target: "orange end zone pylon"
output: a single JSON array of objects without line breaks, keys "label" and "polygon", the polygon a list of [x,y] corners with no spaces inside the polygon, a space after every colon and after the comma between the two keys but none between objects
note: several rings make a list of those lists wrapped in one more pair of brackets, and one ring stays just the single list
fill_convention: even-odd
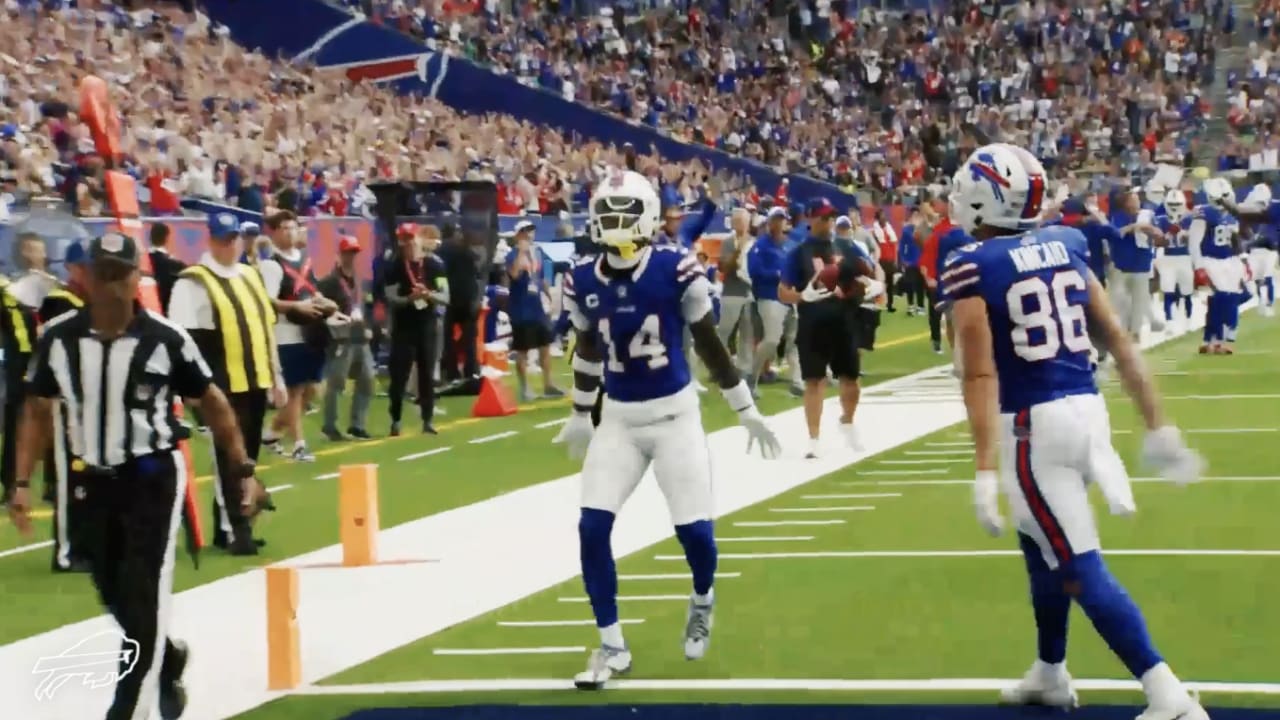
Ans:
[{"label": "orange end zone pylon", "polygon": [[[133,238],[140,250],[145,250],[135,181],[131,176],[116,169],[121,159],[119,114],[111,101],[109,88],[105,80],[88,74],[79,83],[80,117],[90,131],[97,151],[103,160],[106,169],[104,183],[116,230]],[[193,558],[197,558],[204,541],[195,494],[195,473],[188,441],[181,441],[179,447],[185,460],[186,470],[186,493],[184,515],[188,546]],[[163,313],[149,255],[141,251],[139,259],[143,278],[139,286],[139,301],[143,307],[158,313]],[[181,417],[181,406],[175,409]]]}]

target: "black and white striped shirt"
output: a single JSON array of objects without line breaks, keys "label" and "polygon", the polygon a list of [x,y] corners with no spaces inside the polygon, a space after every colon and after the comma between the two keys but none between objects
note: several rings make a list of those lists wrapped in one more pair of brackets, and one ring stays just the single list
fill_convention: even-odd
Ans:
[{"label": "black and white striped shirt", "polygon": [[71,455],[91,466],[114,467],[141,456],[173,449],[186,432],[174,414],[174,397],[201,397],[212,381],[211,371],[188,332],[157,313],[139,308],[126,333],[109,341],[101,338],[92,330],[89,309],[63,314],[46,326],[26,377],[29,392],[37,396],[62,400],[67,420]]}]

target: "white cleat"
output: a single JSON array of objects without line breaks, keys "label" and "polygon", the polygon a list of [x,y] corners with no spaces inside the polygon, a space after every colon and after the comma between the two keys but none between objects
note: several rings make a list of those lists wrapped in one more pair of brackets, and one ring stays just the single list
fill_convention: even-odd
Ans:
[{"label": "white cleat", "polygon": [[625,675],[630,671],[632,660],[630,651],[625,648],[618,648],[602,645],[599,649],[593,650],[589,658],[586,670],[576,675],[574,679],[575,686],[581,690],[601,690],[614,675]]},{"label": "white cleat", "polygon": [[863,452],[864,448],[854,423],[851,422],[838,424],[841,435],[848,446],[856,452]]},{"label": "white cleat", "polygon": [[1072,680],[1064,665],[1052,666],[1038,660],[1016,685],[1001,691],[1000,700],[1002,704],[1015,705],[1033,705],[1071,709],[1078,706],[1078,696],[1072,685]]},{"label": "white cleat", "polygon": [[687,609],[686,623],[684,635],[684,652],[687,660],[697,660],[703,657],[709,645],[714,615],[714,597],[712,594],[710,602],[704,605],[698,604],[692,596]]},{"label": "white cleat", "polygon": [[1267,317],[1273,317],[1275,313],[1274,307],[1268,305],[1264,305],[1260,307],[1260,312],[1262,316]]},{"label": "white cleat", "polygon": [[1141,715],[1137,716],[1136,720],[1209,720],[1209,716],[1205,709],[1199,704],[1198,699],[1195,695],[1191,695],[1184,702],[1168,707],[1162,707],[1155,704],[1150,705]]}]

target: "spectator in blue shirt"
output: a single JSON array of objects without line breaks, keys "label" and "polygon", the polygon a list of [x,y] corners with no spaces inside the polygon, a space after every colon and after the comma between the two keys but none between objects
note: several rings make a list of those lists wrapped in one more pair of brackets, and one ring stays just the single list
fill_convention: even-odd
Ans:
[{"label": "spectator in blue shirt", "polygon": [[908,301],[908,315],[919,315],[925,313],[926,293],[926,284],[920,269],[921,244],[925,238],[917,236],[918,226],[923,233],[922,216],[918,210],[913,210],[907,222],[903,227],[898,246],[898,257],[903,276],[900,286]]},{"label": "spectator in blue shirt", "polygon": [[516,366],[521,399],[527,403],[536,399],[527,382],[528,353],[534,350],[538,352],[543,381],[543,397],[552,398],[563,397],[564,393],[552,381],[550,346],[552,339],[552,329],[543,303],[544,285],[543,265],[549,261],[533,241],[535,226],[531,221],[522,221],[516,225],[513,241],[514,247],[507,255],[505,264],[509,278],[509,294],[507,308],[512,328],[512,349],[516,354]]},{"label": "spectator in blue shirt", "polygon": [[[775,207],[768,212],[766,233],[753,244],[747,256],[747,268],[763,331],[761,340],[755,355],[755,366],[748,382],[754,389],[767,363],[775,357],[783,336],[787,318],[793,306],[781,302],[778,297],[778,288],[789,248],[789,241],[786,225],[787,214],[785,208]],[[798,374],[798,362],[792,362],[792,369]],[[794,342],[788,350],[794,352]]]}]

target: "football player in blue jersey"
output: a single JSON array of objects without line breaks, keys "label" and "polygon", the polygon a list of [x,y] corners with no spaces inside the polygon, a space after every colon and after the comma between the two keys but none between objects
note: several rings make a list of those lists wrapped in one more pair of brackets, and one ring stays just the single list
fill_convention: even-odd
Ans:
[{"label": "football player in blue jersey", "polygon": [[[682,346],[688,328],[696,351],[748,433],[747,450],[758,444],[766,459],[779,455],[778,441],[753,403],[752,394],[718,336],[706,274],[693,255],[681,246],[654,246],[652,240],[658,232],[660,200],[647,179],[636,172],[620,171],[604,182],[589,202],[589,232],[603,250],[599,256],[578,261],[564,284],[565,303],[578,334],[574,360],[573,412],[555,441],[567,445],[571,457],[584,459],[579,530],[583,580],[602,641],[574,682],[581,689],[600,689],[612,675],[629,671],[631,659],[618,618],[616,569],[610,539],[616,516],[651,465],[691,569],[693,584],[684,633],[684,653],[689,660],[703,657],[710,639],[717,551],[713,531],[710,459],[691,371]],[[605,398],[599,427],[593,429],[588,413],[603,379]]]},{"label": "football player in blue jersey", "polygon": [[1157,216],[1155,222],[1164,234],[1162,253],[1155,261],[1162,296],[1166,322],[1174,322],[1174,311],[1181,300],[1187,320],[1191,318],[1194,289],[1194,270],[1186,235],[1182,227],[1182,221],[1191,213],[1185,191],[1174,189],[1166,193],[1163,203],[1163,214]]},{"label": "football player in blue jersey", "polygon": [[1086,486],[1097,482],[1113,513],[1130,514],[1135,508],[1126,470],[1111,443],[1110,420],[1091,367],[1089,333],[1095,329],[1106,341],[1124,385],[1146,425],[1143,459],[1167,478],[1183,483],[1199,478],[1202,460],[1184,445],[1178,430],[1165,421],[1150,372],[1089,267],[1086,237],[1076,228],[1058,225],[1034,229],[1041,212],[1044,178],[1041,164],[1027,152],[1009,145],[979,147],[952,180],[950,216],[976,240],[953,253],[940,280],[944,301],[951,304],[963,370],[963,395],[975,448],[976,470],[973,499],[979,523],[995,536],[1003,530],[997,490],[1003,488],[1026,560],[1038,640],[1038,658],[1020,682],[1001,693],[1002,702],[1072,707],[1078,700],[1065,664],[1069,608],[1077,602],[1103,639],[1142,684],[1149,706],[1138,720],[1202,720],[1208,717],[1152,646],[1142,614],[1104,562]]},{"label": "football player in blue jersey", "polygon": [[1202,187],[1206,197],[1206,204],[1196,208],[1183,222],[1193,263],[1197,269],[1203,269],[1208,278],[1212,293],[1208,299],[1203,341],[1200,350],[1201,354],[1233,354],[1239,315],[1239,305],[1248,297],[1245,281],[1246,264],[1240,259],[1239,224],[1225,208],[1234,204],[1234,190],[1227,179],[1218,177],[1206,180]]},{"label": "football player in blue jersey", "polygon": [[1275,287],[1275,277],[1280,246],[1280,201],[1273,200],[1270,188],[1264,184],[1259,184],[1251,188],[1239,204],[1229,209],[1241,223],[1251,226],[1254,234],[1249,246],[1248,261],[1253,280],[1256,284],[1260,313],[1268,317],[1274,315]]}]

